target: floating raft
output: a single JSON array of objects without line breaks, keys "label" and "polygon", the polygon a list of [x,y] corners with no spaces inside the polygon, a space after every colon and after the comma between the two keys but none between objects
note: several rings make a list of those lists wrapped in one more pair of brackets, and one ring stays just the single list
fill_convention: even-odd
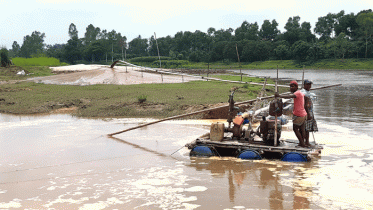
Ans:
[{"label": "floating raft", "polygon": [[277,146],[265,145],[264,141],[257,141],[253,140],[251,141],[243,139],[234,139],[230,137],[224,137],[223,141],[212,141],[208,138],[198,138],[185,146],[191,149],[190,156],[227,156],[240,158],[245,159],[260,159],[264,158],[273,159],[280,159],[284,161],[298,162],[302,162],[311,160],[311,155],[316,155],[320,154],[323,147],[318,144],[312,144],[311,142],[311,147],[307,148],[302,147],[298,147],[298,140],[279,140],[280,144]]}]

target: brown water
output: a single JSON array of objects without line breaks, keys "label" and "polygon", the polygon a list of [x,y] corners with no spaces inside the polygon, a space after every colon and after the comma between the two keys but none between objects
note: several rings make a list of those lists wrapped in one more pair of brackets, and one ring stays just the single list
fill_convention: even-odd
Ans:
[{"label": "brown water", "polygon": [[[371,106],[365,106],[372,101],[371,89],[372,85],[363,81],[372,81],[372,75],[350,76],[346,81],[347,85],[337,89],[316,92],[319,97],[315,110],[320,132],[315,134],[316,141],[325,145],[321,155],[306,163],[290,163],[273,160],[245,161],[233,158],[189,158],[187,149],[182,147],[197,137],[207,132],[211,121],[195,121],[191,120],[169,121],[127,132],[110,138],[105,135],[147,122],[152,119],[85,119],[72,117],[68,115],[26,116],[0,115],[0,209],[241,209],[373,209],[373,152],[372,117]],[[284,132],[283,138],[296,138],[292,132]],[[312,77],[316,86],[328,84]]]}]

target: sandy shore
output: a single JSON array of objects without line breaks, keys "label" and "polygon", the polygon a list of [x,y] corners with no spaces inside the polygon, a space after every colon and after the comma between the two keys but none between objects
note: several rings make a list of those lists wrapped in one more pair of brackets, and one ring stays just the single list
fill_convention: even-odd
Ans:
[{"label": "sandy shore", "polygon": [[38,77],[27,79],[30,81],[47,84],[79,85],[108,84],[129,85],[134,84],[157,83],[178,83],[196,80],[200,80],[200,79],[192,77],[173,75],[162,75],[158,73],[141,72],[139,67],[135,67],[115,66],[113,69],[108,66],[102,65],[88,65],[81,64],[77,65],[66,66],[56,67],[51,67],[52,71],[58,74],[44,77]]}]

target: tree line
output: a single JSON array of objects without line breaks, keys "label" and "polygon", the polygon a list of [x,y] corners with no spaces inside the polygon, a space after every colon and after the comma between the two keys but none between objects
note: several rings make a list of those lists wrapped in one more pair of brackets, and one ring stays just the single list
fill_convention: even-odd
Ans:
[{"label": "tree line", "polygon": [[251,23],[245,21],[236,29],[231,28],[218,30],[212,27],[208,28],[207,33],[198,30],[194,32],[181,31],[172,36],[161,37],[156,40],[155,35],[148,38],[143,38],[139,36],[128,42],[126,36],[113,30],[109,32],[89,24],[83,38],[79,38],[76,26],[71,22],[68,32],[70,39],[64,44],[44,45],[45,34],[37,31],[24,37],[21,47],[15,40],[9,52],[10,57],[26,57],[45,56],[58,58],[62,61],[73,64],[80,61],[93,62],[149,56],[158,56],[157,43],[160,56],[166,56],[173,60],[187,60],[195,62],[215,62],[219,61],[228,62],[237,61],[238,55],[241,62],[249,62],[271,60],[295,60],[299,62],[310,62],[322,59],[369,58],[373,58],[373,13],[370,9],[361,11],[357,14],[351,13],[346,15],[343,10],[335,14],[329,13],[325,16],[319,17],[313,31],[309,22],[302,22],[299,16],[290,17],[284,27],[285,31],[281,32],[278,28],[277,20],[265,20],[260,27],[257,22]]}]

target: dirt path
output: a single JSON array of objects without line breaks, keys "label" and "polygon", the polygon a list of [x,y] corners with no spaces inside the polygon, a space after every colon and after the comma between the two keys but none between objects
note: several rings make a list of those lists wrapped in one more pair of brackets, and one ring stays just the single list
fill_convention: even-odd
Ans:
[{"label": "dirt path", "polygon": [[27,79],[30,81],[47,84],[77,85],[109,84],[128,85],[134,84],[155,83],[178,83],[196,80],[198,80],[197,78],[189,77],[183,77],[175,75],[163,75],[154,73],[144,72],[139,72],[139,68],[120,66],[116,66],[112,69],[107,66],[99,65],[74,65],[72,66],[56,67],[52,67],[53,72],[59,74],[50,76],[42,77],[38,77]]}]

